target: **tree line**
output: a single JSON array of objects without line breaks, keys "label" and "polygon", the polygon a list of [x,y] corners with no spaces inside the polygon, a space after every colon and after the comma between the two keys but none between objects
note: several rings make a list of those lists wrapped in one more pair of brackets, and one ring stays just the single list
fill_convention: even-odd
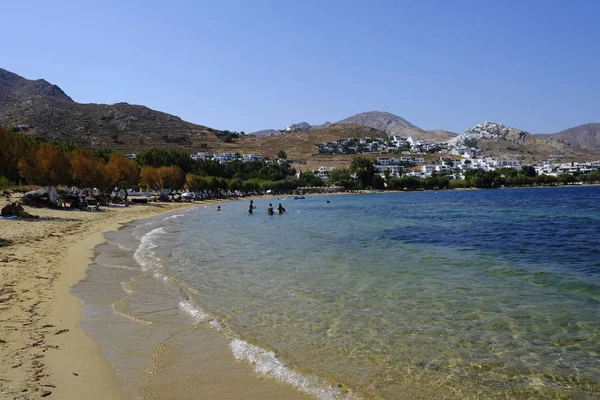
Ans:
[{"label": "tree line", "polygon": [[90,149],[70,142],[48,141],[41,139],[35,139],[17,132],[0,129],[0,186],[27,184],[46,186],[66,185],[87,188],[96,188],[107,193],[117,188],[125,188],[134,186],[149,189],[187,189],[215,194],[225,190],[237,190],[247,192],[265,191],[270,189],[276,192],[287,192],[302,186],[312,186],[313,183],[324,184],[323,182],[314,182],[313,174],[301,174],[300,179],[295,178],[296,171],[287,163],[279,164],[254,161],[248,162],[237,160],[222,164],[214,160],[193,160],[188,153],[178,150],[167,150],[155,148],[141,151],[135,160],[128,159],[123,155],[107,149]]}]

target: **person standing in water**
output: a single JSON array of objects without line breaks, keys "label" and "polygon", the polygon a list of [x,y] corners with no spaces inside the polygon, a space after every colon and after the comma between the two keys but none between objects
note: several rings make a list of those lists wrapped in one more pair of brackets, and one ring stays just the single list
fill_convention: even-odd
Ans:
[{"label": "person standing in water", "polygon": [[221,209],[220,204],[217,208],[217,211],[221,211]]},{"label": "person standing in water", "polygon": [[248,211],[250,215],[251,214],[253,213],[253,209],[254,209],[257,207],[253,205],[253,200],[250,200]]},{"label": "person standing in water", "polygon": [[286,212],[286,209],[281,205],[283,204],[279,203],[277,209],[277,210],[279,214],[284,214],[282,213]]},{"label": "person standing in water", "polygon": [[271,203],[269,203],[268,211],[268,215],[273,215],[274,213],[273,207]]}]

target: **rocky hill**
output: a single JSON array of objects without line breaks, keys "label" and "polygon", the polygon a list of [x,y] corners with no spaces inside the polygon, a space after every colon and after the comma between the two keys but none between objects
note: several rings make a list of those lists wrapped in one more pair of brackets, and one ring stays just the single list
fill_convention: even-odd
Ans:
[{"label": "rocky hill", "polygon": [[40,99],[40,98],[71,102],[74,101],[57,86],[49,83],[43,79],[35,80],[28,80],[23,78],[16,74],[0,68],[0,109],[24,99]]},{"label": "rocky hill", "polygon": [[57,86],[42,80],[29,80],[0,68],[0,126],[26,126],[28,134],[49,139],[54,138],[71,141],[94,147],[118,148],[126,151],[153,146],[176,147],[195,145],[220,141],[214,135],[215,130],[183,121],[179,117],[140,106],[120,103],[110,105],[102,104],[81,104],[74,101]]},{"label": "rocky hill", "polygon": [[600,151],[600,123],[590,123],[564,130],[549,136],[551,140],[560,140],[568,143],[573,146],[593,151]]},{"label": "rocky hill", "polygon": [[448,141],[448,145],[476,147],[483,149],[486,156],[490,156],[514,158],[521,158],[528,161],[539,161],[548,159],[552,156],[563,156],[567,158],[592,159],[599,156],[585,149],[572,146],[559,139],[547,139],[533,135],[519,128],[507,127],[500,123],[485,122],[466,130],[460,135]]}]

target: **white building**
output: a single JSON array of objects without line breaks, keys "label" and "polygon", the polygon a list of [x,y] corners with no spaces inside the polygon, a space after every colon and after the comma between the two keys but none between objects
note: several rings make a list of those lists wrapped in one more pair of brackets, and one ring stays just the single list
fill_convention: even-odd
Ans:
[{"label": "white building", "polygon": [[207,152],[197,152],[197,154],[195,154],[191,155],[191,158],[196,161],[196,160],[203,159],[210,159],[211,157],[211,153]]},{"label": "white building", "polygon": [[245,162],[258,161],[262,161],[263,159],[264,158],[255,154],[244,154],[242,157],[243,161]]},{"label": "white building", "polygon": [[313,173],[323,179],[328,179],[329,175],[329,173],[335,169],[335,167],[322,166],[315,170],[314,169]]}]

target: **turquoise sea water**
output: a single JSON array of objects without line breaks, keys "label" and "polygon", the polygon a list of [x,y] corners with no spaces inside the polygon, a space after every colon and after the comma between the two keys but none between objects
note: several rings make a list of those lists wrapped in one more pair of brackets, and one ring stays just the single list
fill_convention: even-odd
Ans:
[{"label": "turquoise sea water", "polygon": [[[194,318],[196,323],[211,324],[229,339],[234,356],[255,363],[258,371],[293,384],[321,398],[409,399],[418,398],[528,399],[533,398],[600,399],[600,187],[577,187],[571,188],[428,192],[314,197],[303,200],[258,198],[254,215],[247,215],[247,201],[223,203],[218,213],[215,205],[131,226],[109,239],[110,243],[126,243],[140,274],[176,285],[180,312]],[[287,214],[267,216],[268,202],[284,204]],[[132,283],[124,279],[123,290],[132,292]]]}]

